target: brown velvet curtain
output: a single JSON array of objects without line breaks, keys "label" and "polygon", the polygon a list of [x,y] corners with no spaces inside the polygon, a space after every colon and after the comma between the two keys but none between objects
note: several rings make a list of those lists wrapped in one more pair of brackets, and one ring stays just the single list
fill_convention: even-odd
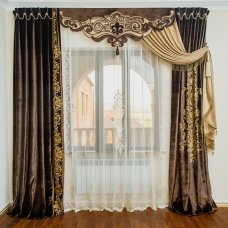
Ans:
[{"label": "brown velvet curtain", "polygon": [[55,153],[54,130],[54,108],[53,63],[53,14],[52,9],[27,9],[23,8],[14,10],[15,20],[14,53],[14,76],[13,80],[14,88],[14,92],[13,96],[14,102],[13,109],[14,107],[13,164],[13,204],[10,211],[11,215],[19,217],[36,218],[41,218],[54,215],[54,210],[55,186],[54,182],[55,178]]},{"label": "brown velvet curtain", "polygon": [[[172,95],[171,118],[171,137],[169,170],[169,205],[170,209],[178,213],[183,214],[194,215],[208,213],[213,211],[217,208],[212,198],[211,192],[211,188],[208,170],[208,160],[202,127],[202,99],[203,77],[203,63],[198,66],[194,66],[193,72],[179,71],[173,71],[172,80]],[[204,15],[209,13],[208,9],[196,8],[178,8],[175,12],[178,26],[183,43],[187,52],[192,52],[205,46],[205,39],[207,19]],[[196,19],[189,15],[193,12],[195,18],[199,12],[202,18],[197,17]],[[189,142],[192,143],[190,148]],[[194,159],[191,158],[194,154]]]}]

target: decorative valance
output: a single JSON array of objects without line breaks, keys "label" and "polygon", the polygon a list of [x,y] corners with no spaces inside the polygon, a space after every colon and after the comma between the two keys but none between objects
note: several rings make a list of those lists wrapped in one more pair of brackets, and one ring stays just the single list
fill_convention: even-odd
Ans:
[{"label": "decorative valance", "polygon": [[124,15],[128,15],[132,17],[136,16],[145,18],[150,21],[154,21],[155,20],[169,15],[171,10],[175,11],[174,10],[173,8],[91,8],[61,8],[60,11],[64,16],[65,17],[69,17],[73,19],[73,20],[82,21],[86,21],[89,19],[99,17],[103,17],[106,15],[110,15],[114,12],[119,11]]},{"label": "decorative valance", "polygon": [[166,27],[172,25],[175,19],[173,10],[170,11],[169,14],[156,19],[151,20],[141,16],[132,16],[124,14],[125,13],[121,11],[114,11],[110,14],[102,16],[97,16],[91,17],[84,21],[78,19],[74,17],[70,17],[65,15],[65,10],[60,11],[61,19],[61,23],[65,28],[69,28],[73,31],[77,32],[82,30],[86,36],[97,42],[105,39],[114,47],[116,47],[116,54],[119,55],[119,47],[121,47],[127,42],[128,38],[137,41],[148,35],[153,31],[162,30]]}]

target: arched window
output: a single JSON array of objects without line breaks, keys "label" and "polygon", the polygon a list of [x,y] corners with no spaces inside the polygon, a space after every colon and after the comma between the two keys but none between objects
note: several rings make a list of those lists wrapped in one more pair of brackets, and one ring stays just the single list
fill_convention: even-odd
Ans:
[{"label": "arched window", "polygon": [[[118,151],[115,144],[128,143],[123,148],[119,149],[119,153],[126,152],[150,152],[156,144],[155,140],[152,142],[154,132],[158,132],[157,125],[158,119],[155,118],[159,116],[159,109],[153,109],[154,104],[156,97],[156,87],[155,83],[159,81],[154,79],[154,68],[141,58],[144,53],[134,50],[134,52],[122,53],[118,59],[109,52],[100,54],[99,51],[92,52],[97,59],[90,72],[83,73],[77,77],[73,90],[73,107],[75,107],[73,115],[73,147],[75,152],[87,152],[87,154],[91,152],[102,153],[105,148],[105,153],[112,153]],[[124,131],[124,143],[121,138],[122,136],[118,138],[120,132]],[[80,56],[86,56],[84,52],[79,52]],[[143,71],[139,65],[143,66]]]}]

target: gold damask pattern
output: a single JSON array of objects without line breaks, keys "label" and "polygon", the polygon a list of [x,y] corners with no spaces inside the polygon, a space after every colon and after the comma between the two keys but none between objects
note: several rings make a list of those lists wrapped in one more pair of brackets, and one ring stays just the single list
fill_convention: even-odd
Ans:
[{"label": "gold damask pattern", "polygon": [[189,154],[191,162],[195,161],[197,157],[197,153],[198,153],[201,147],[200,136],[201,132],[201,128],[200,111],[198,107],[199,97],[199,90],[197,84],[197,66],[193,65],[188,69],[187,74],[187,84],[186,88],[184,88],[185,93],[186,105],[184,109],[183,114],[182,120],[179,125],[180,132],[179,139],[180,152],[182,153],[186,152]]},{"label": "gold damask pattern", "polygon": [[57,9],[52,9],[52,16],[53,17],[52,24],[52,42],[53,48],[52,46],[53,52],[53,113],[54,119],[53,123],[54,131],[54,138],[53,142],[54,154],[54,205],[53,207],[54,211],[54,215],[58,215],[63,213],[63,166],[64,168],[63,161],[64,158],[62,126],[63,128],[63,116],[62,111],[63,106],[62,95],[62,82],[61,59],[61,53],[59,33],[59,27],[58,23],[59,23],[57,16]]}]

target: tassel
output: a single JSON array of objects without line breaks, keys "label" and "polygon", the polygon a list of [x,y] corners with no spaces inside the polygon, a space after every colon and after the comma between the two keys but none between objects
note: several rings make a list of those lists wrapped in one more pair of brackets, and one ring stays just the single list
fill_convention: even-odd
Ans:
[{"label": "tassel", "polygon": [[117,45],[116,51],[116,55],[119,55],[119,49]]}]

